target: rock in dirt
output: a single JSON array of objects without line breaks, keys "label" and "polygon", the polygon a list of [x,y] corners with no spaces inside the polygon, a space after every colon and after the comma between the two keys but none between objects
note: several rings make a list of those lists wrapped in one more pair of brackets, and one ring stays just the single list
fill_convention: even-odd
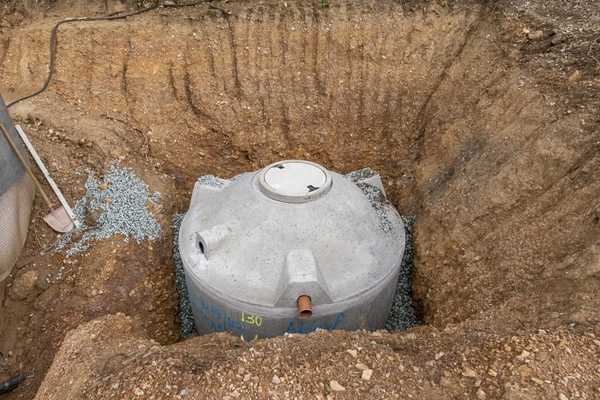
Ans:
[{"label": "rock in dirt", "polygon": [[368,381],[371,379],[373,372],[373,370],[371,369],[366,369],[362,371],[361,378],[363,380]]},{"label": "rock in dirt", "polygon": [[33,271],[28,271],[18,276],[15,280],[11,289],[10,294],[12,298],[21,300],[27,298],[34,288],[38,280],[39,276],[38,271],[32,270]]},{"label": "rock in dirt", "polygon": [[487,397],[486,393],[480,388],[479,388],[476,393],[476,396],[478,400],[485,400]]},{"label": "rock in dirt", "polygon": [[533,41],[542,40],[544,37],[545,36],[543,31],[541,30],[535,30],[537,31],[529,32],[527,36],[528,38],[528,39]]},{"label": "rock in dirt", "polygon": [[332,391],[337,392],[345,391],[346,390],[345,387],[340,384],[335,380],[331,380],[329,384]]},{"label": "rock in dirt", "polygon": [[369,369],[365,364],[361,363],[357,363],[356,366],[356,368],[362,371]]},{"label": "rock in dirt", "polygon": [[582,77],[582,74],[580,70],[576,70],[568,77],[568,81],[572,83],[574,83],[580,81]]}]

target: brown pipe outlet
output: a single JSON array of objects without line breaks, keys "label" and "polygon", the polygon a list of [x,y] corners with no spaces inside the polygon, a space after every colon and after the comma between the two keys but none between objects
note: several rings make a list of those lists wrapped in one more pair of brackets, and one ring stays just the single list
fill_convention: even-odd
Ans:
[{"label": "brown pipe outlet", "polygon": [[298,297],[297,301],[297,305],[299,313],[299,317],[303,319],[311,318],[312,314],[312,305],[310,296],[306,295],[302,295]]}]

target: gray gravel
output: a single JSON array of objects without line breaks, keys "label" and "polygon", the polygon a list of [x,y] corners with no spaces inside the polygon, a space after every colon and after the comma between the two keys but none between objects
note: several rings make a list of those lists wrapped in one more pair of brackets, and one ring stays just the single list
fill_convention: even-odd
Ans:
[{"label": "gray gravel", "polygon": [[380,228],[385,232],[391,232],[393,229],[393,225],[389,218],[389,215],[391,203],[387,199],[383,191],[374,185],[363,181],[377,174],[373,169],[367,167],[353,172],[346,175],[361,190],[372,206],[379,220]]},{"label": "gray gravel", "polygon": [[[84,196],[78,200],[74,208],[74,213],[82,224],[80,228],[64,235],[60,239],[54,246],[54,250],[66,250],[67,257],[72,256],[87,250],[93,241],[107,239],[116,235],[122,235],[125,241],[131,238],[137,241],[152,240],[159,238],[161,231],[160,226],[147,208],[148,201],[156,204],[160,203],[160,192],[151,194],[147,185],[134,174],[133,170],[112,163],[103,179],[97,178],[93,172],[88,172],[88,178],[85,184],[86,192]],[[73,243],[74,238],[80,238]]]},{"label": "gray gravel", "polygon": [[408,217],[402,216],[405,228],[406,237],[405,250],[401,264],[399,274],[399,278],[395,296],[385,327],[388,331],[395,331],[404,330],[419,323],[412,300],[412,272],[414,264],[414,248],[413,237],[414,217]]},{"label": "gray gravel", "polygon": [[359,170],[353,171],[349,173],[346,175],[349,179],[355,183],[356,183],[360,181],[371,177],[377,174],[374,170],[369,167],[366,167]]},{"label": "gray gravel", "polygon": [[393,230],[393,225],[389,218],[390,208],[391,204],[387,199],[384,194],[377,186],[364,182],[356,182],[356,184],[367,198],[374,210],[378,218],[380,227],[384,232],[388,233]]},{"label": "gray gravel", "polygon": [[213,175],[205,175],[198,178],[197,183],[201,185],[206,186],[217,188],[223,187],[226,183],[227,181],[221,178],[217,177]]},{"label": "gray gravel", "polygon": [[178,292],[179,302],[180,334],[182,338],[185,338],[197,334],[196,330],[190,302],[189,300],[184,271],[183,266],[178,246],[178,240],[179,230],[185,214],[175,214],[172,219],[173,247],[172,256],[175,270],[176,282],[176,288]]}]

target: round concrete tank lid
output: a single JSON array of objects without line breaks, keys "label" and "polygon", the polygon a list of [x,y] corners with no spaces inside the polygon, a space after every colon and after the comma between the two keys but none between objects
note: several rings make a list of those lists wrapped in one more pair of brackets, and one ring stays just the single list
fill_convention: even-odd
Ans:
[{"label": "round concrete tank lid", "polygon": [[258,180],[261,191],[269,197],[275,200],[291,203],[300,203],[313,200],[327,193],[331,187],[332,179],[326,169],[319,165],[308,161],[298,160],[287,160],[272,164],[263,169],[259,174]]}]

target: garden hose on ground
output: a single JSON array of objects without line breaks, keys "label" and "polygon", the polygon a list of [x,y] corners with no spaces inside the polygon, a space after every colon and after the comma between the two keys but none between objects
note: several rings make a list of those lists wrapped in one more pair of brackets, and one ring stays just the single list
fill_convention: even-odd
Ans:
[{"label": "garden hose on ground", "polygon": [[23,382],[26,378],[23,374],[19,374],[4,382],[0,383],[0,394],[4,394],[10,392],[16,388],[19,384]]}]

